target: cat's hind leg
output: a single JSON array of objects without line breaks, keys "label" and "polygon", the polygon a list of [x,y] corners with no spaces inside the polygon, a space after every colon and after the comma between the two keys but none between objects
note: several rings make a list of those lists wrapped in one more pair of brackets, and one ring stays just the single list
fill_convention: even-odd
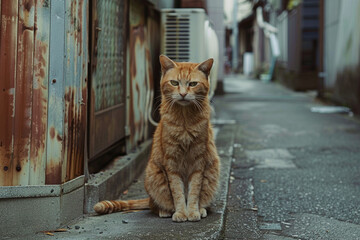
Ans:
[{"label": "cat's hind leg", "polygon": [[145,187],[151,199],[150,207],[154,213],[159,213],[159,217],[164,217],[169,214],[173,213],[175,210],[173,199],[166,174],[156,165],[149,161],[147,168],[146,167]]},{"label": "cat's hind leg", "polygon": [[172,212],[160,209],[159,210],[159,217],[164,218],[168,218],[172,217]]},{"label": "cat's hind leg", "polygon": [[207,210],[206,209],[202,207],[202,208],[199,209],[202,219],[203,218],[207,217]]}]

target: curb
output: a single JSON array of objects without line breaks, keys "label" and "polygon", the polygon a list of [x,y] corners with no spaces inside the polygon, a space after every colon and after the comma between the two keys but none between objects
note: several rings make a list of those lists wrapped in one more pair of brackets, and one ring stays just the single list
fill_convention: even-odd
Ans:
[{"label": "curb", "polygon": [[85,185],[85,192],[84,213],[94,213],[93,206],[98,202],[104,200],[110,200],[117,199],[121,192],[125,190],[139,174],[143,171],[146,166],[151,149],[152,140],[147,140],[139,146],[137,151],[124,156],[119,157],[115,159],[111,165],[107,167],[104,171],[91,175],[88,181]]}]

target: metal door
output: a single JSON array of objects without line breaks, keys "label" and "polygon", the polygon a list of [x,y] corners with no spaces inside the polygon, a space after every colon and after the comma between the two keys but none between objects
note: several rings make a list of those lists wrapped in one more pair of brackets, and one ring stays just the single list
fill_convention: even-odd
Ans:
[{"label": "metal door", "polygon": [[126,9],[127,1],[109,0],[92,0],[91,12],[92,16],[91,20],[92,24],[91,35],[91,66],[90,73],[91,77],[90,82],[91,87],[90,98],[90,108],[89,149],[89,159],[93,158],[97,155],[122,139],[125,135],[125,96],[126,92],[125,83],[125,54],[126,40],[125,36],[126,16]]}]

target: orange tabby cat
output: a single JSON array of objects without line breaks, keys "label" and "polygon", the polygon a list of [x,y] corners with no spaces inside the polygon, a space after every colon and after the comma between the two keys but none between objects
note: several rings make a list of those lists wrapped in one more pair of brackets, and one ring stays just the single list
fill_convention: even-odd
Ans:
[{"label": "orange tabby cat", "polygon": [[151,155],[146,169],[145,182],[145,188],[150,197],[145,199],[125,201],[103,201],[96,204],[93,209],[99,213],[109,213],[117,211],[133,209],[144,209],[149,208],[161,217],[172,217],[173,221],[180,222],[187,221],[198,221],[207,215],[206,209],[213,199],[218,186],[220,163],[213,138],[213,133],[210,121],[210,110],[208,95],[210,85],[208,77],[213,63],[213,59],[209,59],[200,64],[183,62],[175,62],[161,54],[160,59],[162,71],[161,85],[162,99],[160,111],[161,115],[161,120],[154,135]]}]

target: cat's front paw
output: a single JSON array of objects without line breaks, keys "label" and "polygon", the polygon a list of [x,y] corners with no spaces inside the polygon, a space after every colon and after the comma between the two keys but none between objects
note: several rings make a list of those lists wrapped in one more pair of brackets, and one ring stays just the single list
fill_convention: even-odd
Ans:
[{"label": "cat's front paw", "polygon": [[188,220],[191,221],[200,221],[201,217],[201,215],[199,211],[191,211],[188,215]]},{"label": "cat's front paw", "polygon": [[172,220],[175,222],[184,222],[188,220],[187,215],[185,213],[178,211],[179,212],[175,212],[172,216]]}]

